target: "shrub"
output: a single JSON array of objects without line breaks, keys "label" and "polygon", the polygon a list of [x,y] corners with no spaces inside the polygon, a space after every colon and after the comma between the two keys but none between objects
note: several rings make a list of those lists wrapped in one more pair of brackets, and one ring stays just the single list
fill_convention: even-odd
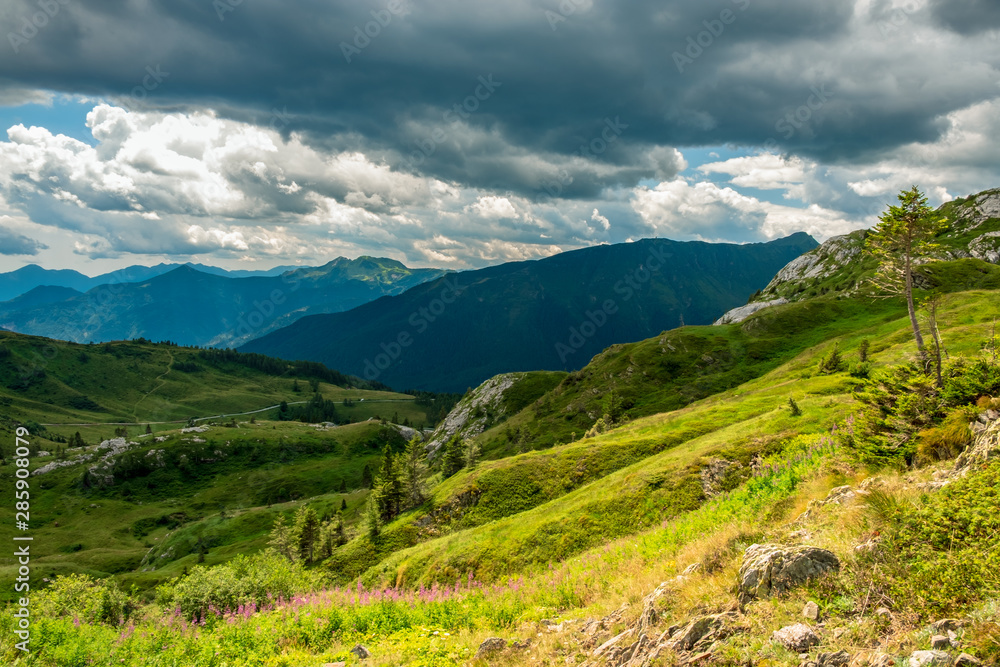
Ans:
[{"label": "shrub", "polygon": [[839,344],[835,343],[829,354],[821,359],[819,367],[819,371],[822,373],[834,373],[840,371],[843,365],[843,361],[842,356],[839,350]]},{"label": "shrub", "polygon": [[33,611],[40,617],[54,618],[58,617],[75,618],[82,622],[121,625],[130,618],[138,607],[137,601],[130,595],[120,590],[114,581],[94,579],[85,575],[72,574],[56,577],[51,585],[32,597]]},{"label": "shrub", "polygon": [[935,461],[948,460],[956,457],[972,442],[973,434],[968,424],[975,418],[978,409],[969,407],[955,410],[945,418],[941,425],[919,432],[916,461],[919,464],[927,464]]},{"label": "shrub", "polygon": [[242,605],[255,604],[260,606],[278,598],[289,599],[292,595],[316,589],[320,583],[320,575],[306,570],[298,563],[291,563],[271,549],[251,556],[240,555],[228,563],[211,567],[195,566],[186,577],[175,579],[157,588],[157,600],[167,608],[178,608],[187,619],[199,619],[214,611],[221,613],[227,610],[234,611]]},{"label": "shrub", "polygon": [[886,539],[875,558],[884,561],[878,576],[884,576],[888,594],[900,611],[911,610],[927,620],[958,612],[1000,595],[1000,549],[996,549],[996,536],[1000,529],[1000,461],[956,481],[933,495],[925,496],[923,504],[915,507],[903,507],[897,515],[892,529],[886,532]]},{"label": "shrub", "polygon": [[871,371],[871,366],[870,362],[865,361],[851,364],[848,371],[850,376],[859,379],[869,379]]},{"label": "shrub", "polygon": [[792,416],[801,416],[802,412],[796,401],[791,397],[788,398],[788,403]]}]

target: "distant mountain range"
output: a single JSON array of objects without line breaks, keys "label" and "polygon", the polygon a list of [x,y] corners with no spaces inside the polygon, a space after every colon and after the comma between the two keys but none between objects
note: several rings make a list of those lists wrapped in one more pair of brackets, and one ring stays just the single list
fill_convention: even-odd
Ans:
[{"label": "distant mountain range", "polygon": [[161,264],[150,267],[135,265],[112,272],[90,277],[73,270],[58,270],[46,269],[33,264],[14,271],[0,274],[0,302],[13,299],[38,287],[61,287],[70,288],[79,292],[85,292],[97,286],[111,284],[141,282],[169,272],[181,266],[187,266],[206,273],[233,278],[268,276],[278,276],[288,271],[303,268],[294,266],[282,266],[260,271],[238,270],[228,270],[200,264]]},{"label": "distant mountain range", "polygon": [[[169,340],[182,345],[229,347],[290,324],[304,315],[344,311],[385,295],[400,293],[411,287],[446,274],[440,269],[411,269],[394,260],[365,257],[352,260],[339,258],[323,266],[261,272],[231,272],[199,265],[161,265],[157,267],[134,267],[91,279],[73,271],[47,271],[38,267],[26,267],[11,274],[0,275],[0,284],[12,291],[28,287],[26,291],[0,305],[0,327],[16,332],[79,342],[144,338],[155,341]],[[109,282],[92,285],[93,281],[112,278]]]},{"label": "distant mountain range", "polygon": [[[535,261],[518,262],[453,274],[420,285],[396,296],[387,296],[346,312],[310,316],[250,342],[240,349],[295,360],[318,360],[333,368],[402,389],[461,391],[499,373],[532,370],[567,370],[581,368],[608,345],[644,339],[683,324],[709,324],[727,310],[743,304],[790,261],[817,246],[817,241],[803,232],[770,243],[738,245],[651,239],[630,243],[586,248]],[[643,372],[639,367],[621,372]]]}]

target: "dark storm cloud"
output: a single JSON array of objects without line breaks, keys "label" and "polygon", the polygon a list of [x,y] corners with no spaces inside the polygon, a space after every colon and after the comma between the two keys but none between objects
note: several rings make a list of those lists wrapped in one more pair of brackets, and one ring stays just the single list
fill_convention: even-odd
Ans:
[{"label": "dark storm cloud", "polygon": [[[656,147],[737,143],[759,145],[771,137],[779,147],[822,159],[851,159],[879,154],[909,142],[932,140],[945,129],[940,116],[995,95],[997,52],[953,55],[959,60],[900,62],[900,53],[886,48],[885,19],[874,4],[871,16],[857,18],[853,1],[806,3],[795,0],[718,0],[706,3],[654,0],[517,0],[495,3],[444,0],[375,2],[251,0],[102,0],[67,3],[16,55],[7,49],[0,58],[0,79],[67,92],[116,95],[128,105],[211,107],[234,119],[274,125],[273,110],[287,109],[295,118],[277,129],[307,133],[310,142],[328,149],[358,149],[395,167],[478,187],[539,196],[555,179],[563,197],[592,197],[607,187],[632,186],[641,178],[671,177],[675,165],[656,160]],[[983,14],[988,25],[997,11],[992,4],[962,0],[920,8],[904,16],[907,29],[921,27],[935,16],[955,30],[972,30],[973,17]],[[835,91],[794,133],[779,129],[782,118],[809,103],[814,85]],[[39,8],[33,1],[17,0],[0,9],[4,24],[16,26]],[[629,126],[600,151],[593,151],[609,119]],[[143,88],[148,66],[170,73],[154,90]]]},{"label": "dark storm cloud", "polygon": [[961,34],[976,34],[984,31],[1000,29],[1000,4],[992,0],[932,0],[933,13],[944,25]]},{"label": "dark storm cloud", "polygon": [[47,248],[47,246],[28,237],[14,232],[4,227],[0,226],[0,254],[5,255],[37,255],[40,250]]}]

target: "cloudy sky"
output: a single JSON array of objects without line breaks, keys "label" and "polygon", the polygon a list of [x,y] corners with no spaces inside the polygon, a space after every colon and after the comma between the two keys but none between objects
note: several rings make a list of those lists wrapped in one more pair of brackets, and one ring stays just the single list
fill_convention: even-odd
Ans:
[{"label": "cloudy sky", "polygon": [[1000,185],[1000,7],[996,0],[501,0],[5,0],[0,7],[0,271],[35,263],[93,274],[127,265],[192,260],[233,268],[322,263],[337,256],[388,255],[414,266],[473,267],[646,237],[741,242],[767,240],[803,230],[819,239],[868,225],[900,189],[918,183],[935,204]]}]

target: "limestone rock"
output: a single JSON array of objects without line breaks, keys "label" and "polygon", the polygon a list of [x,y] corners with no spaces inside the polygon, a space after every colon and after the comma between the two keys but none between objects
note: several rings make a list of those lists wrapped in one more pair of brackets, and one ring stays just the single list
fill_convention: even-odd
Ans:
[{"label": "limestone rock", "polygon": [[856,655],[850,662],[850,667],[895,667],[896,663],[896,659],[892,656],[881,652],[869,652]]},{"label": "limestone rock", "polygon": [[809,600],[803,608],[802,615],[806,618],[815,622],[819,622],[821,614],[817,603]]},{"label": "limestone rock", "polygon": [[837,652],[823,652],[818,655],[817,662],[818,667],[848,667],[851,662],[851,655],[846,651],[842,650]]},{"label": "limestone rock", "polygon": [[945,650],[952,647],[951,645],[949,637],[944,635],[935,635],[931,637],[930,641],[932,649]]},{"label": "limestone rock", "polygon": [[787,299],[780,297],[779,298],[767,301],[750,303],[733,309],[727,312],[713,323],[714,326],[722,325],[741,322],[751,315],[767,307],[788,303]]},{"label": "limestone rock", "polygon": [[474,656],[474,659],[483,659],[505,650],[507,643],[503,638],[491,637],[482,642]]},{"label": "limestone rock", "polygon": [[763,598],[782,593],[831,571],[838,571],[840,566],[838,558],[831,551],[809,546],[788,546],[769,544],[754,544],[746,550],[738,576],[740,604],[744,604],[750,600]]},{"label": "limestone rock", "polygon": [[916,651],[909,657],[908,664],[909,667],[931,667],[939,665],[944,666],[952,664],[951,656],[946,652],[938,650],[932,650],[928,651]]},{"label": "limestone rock", "polygon": [[776,631],[772,635],[772,640],[780,643],[790,650],[799,653],[805,652],[811,647],[819,644],[819,637],[814,633],[810,627],[802,623],[798,623],[793,625],[782,628]]},{"label": "limestone rock", "polygon": [[364,660],[371,657],[371,652],[367,648],[359,644],[350,650],[350,653],[354,654],[359,660]]},{"label": "limestone rock", "polygon": [[954,667],[974,667],[984,665],[981,661],[970,655],[962,652],[954,662]]},{"label": "limestone rock", "polygon": [[955,470],[963,474],[971,468],[984,463],[1000,456],[1000,419],[988,420],[985,424],[981,422],[974,422],[972,426],[974,436],[973,443],[956,459]]},{"label": "limestone rock", "polygon": [[727,613],[697,617],[685,626],[672,632],[668,631],[660,639],[660,643],[669,640],[669,645],[676,651],[690,651],[705,640],[717,638],[723,630],[727,622],[733,619],[733,614]]}]

